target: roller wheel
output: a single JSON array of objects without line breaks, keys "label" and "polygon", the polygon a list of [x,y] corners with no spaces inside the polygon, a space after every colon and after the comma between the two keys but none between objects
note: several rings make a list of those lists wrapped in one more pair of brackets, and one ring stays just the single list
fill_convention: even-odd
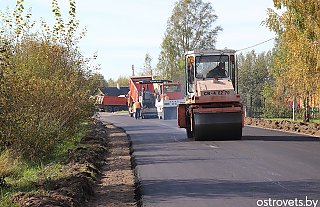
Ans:
[{"label": "roller wheel", "polygon": [[191,128],[189,126],[187,129],[186,127],[187,137],[190,138],[194,138],[194,134],[192,130],[191,132]]},{"label": "roller wheel", "polygon": [[236,136],[235,134],[234,140],[241,140],[242,138],[242,126],[240,130],[239,128],[239,132]]},{"label": "roller wheel", "polygon": [[225,113],[209,113],[195,114],[195,120],[194,118],[195,124],[194,135],[195,141],[205,141],[228,140],[240,140],[242,136],[242,117],[241,113],[233,112],[227,112]]}]

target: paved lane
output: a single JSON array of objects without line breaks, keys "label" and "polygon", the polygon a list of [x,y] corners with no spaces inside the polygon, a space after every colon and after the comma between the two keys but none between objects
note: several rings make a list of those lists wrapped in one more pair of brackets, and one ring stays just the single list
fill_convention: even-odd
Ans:
[{"label": "paved lane", "polygon": [[296,205],[306,204],[306,195],[309,200],[320,200],[320,140],[317,138],[294,134],[250,127],[245,127],[243,133],[243,139],[239,141],[210,141],[196,142],[186,137],[185,130],[177,128],[176,120],[166,120],[150,119],[136,120],[124,114],[99,113],[103,121],[114,123],[117,126],[124,128],[131,138],[133,143],[134,153],[138,166],[138,171],[142,186],[144,206],[237,206],[241,207],[248,206],[257,206],[267,201],[269,206],[277,206],[288,200],[296,200]]}]

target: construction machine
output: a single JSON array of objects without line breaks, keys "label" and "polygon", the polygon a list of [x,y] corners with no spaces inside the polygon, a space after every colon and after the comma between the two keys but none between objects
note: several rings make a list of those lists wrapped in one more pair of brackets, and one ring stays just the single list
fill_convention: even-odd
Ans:
[{"label": "construction machine", "polygon": [[190,51],[185,54],[186,66],[186,93],[185,103],[178,105],[178,126],[181,128],[186,128],[188,138],[193,138],[197,141],[228,140],[232,140],[241,139],[244,120],[243,107],[242,107],[240,95],[235,93],[236,73],[235,50],[225,49],[223,50],[210,50],[202,51],[200,50]]},{"label": "construction machine", "polygon": [[152,117],[157,117],[157,113],[155,105],[154,88],[152,83],[142,83],[145,81],[150,81],[152,80],[152,76],[149,75],[145,76],[129,76],[129,80],[130,80],[129,84],[130,90],[127,96],[128,110],[130,117],[134,116],[135,112],[134,102],[140,102],[141,106],[141,112],[140,116],[143,118]]},{"label": "construction machine", "polygon": [[160,84],[166,82],[171,82],[167,80],[153,80],[152,76],[150,75],[146,75],[144,76],[129,76],[130,84],[130,90],[127,96],[128,110],[130,117],[134,116],[135,112],[135,104],[133,103],[140,102],[141,107],[140,114],[141,118],[150,118],[155,117],[155,119],[158,115],[156,104],[156,98],[157,94],[155,84]]},{"label": "construction machine", "polygon": [[177,108],[178,104],[186,102],[185,101],[182,97],[182,90],[181,83],[165,83],[165,82],[157,86],[157,95],[156,104],[158,116],[159,119],[165,119],[163,120],[173,119],[177,119]]}]

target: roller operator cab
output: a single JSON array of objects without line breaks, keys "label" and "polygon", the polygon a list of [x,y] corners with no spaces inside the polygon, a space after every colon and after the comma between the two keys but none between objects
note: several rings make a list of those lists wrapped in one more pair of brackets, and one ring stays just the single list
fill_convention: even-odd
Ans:
[{"label": "roller operator cab", "polygon": [[186,128],[187,134],[189,138],[193,138],[198,141],[203,140],[230,140],[241,139],[242,135],[243,121],[243,111],[240,96],[235,93],[235,80],[236,76],[235,65],[235,50],[226,49],[224,50],[190,51],[186,53],[186,87],[187,95],[184,104],[179,104],[178,109],[178,126],[181,128]]}]

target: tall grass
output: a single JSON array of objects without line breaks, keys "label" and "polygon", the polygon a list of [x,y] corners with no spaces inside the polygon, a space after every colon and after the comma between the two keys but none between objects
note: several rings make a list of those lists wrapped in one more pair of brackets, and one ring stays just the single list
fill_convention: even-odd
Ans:
[{"label": "tall grass", "polygon": [[85,123],[80,125],[79,133],[77,133],[71,138],[57,145],[51,154],[48,154],[48,156],[40,162],[36,162],[16,156],[13,150],[8,150],[2,151],[0,157],[0,179],[0,196],[0,206],[17,206],[9,201],[11,196],[19,192],[29,193],[28,192],[38,191],[39,189],[35,183],[44,182],[48,184],[41,190],[52,190],[52,186],[50,186],[50,181],[69,176],[68,172],[68,166],[62,163],[71,156],[67,150],[85,146],[85,144],[81,144],[81,139],[85,134],[87,130],[89,130],[92,123]]}]

